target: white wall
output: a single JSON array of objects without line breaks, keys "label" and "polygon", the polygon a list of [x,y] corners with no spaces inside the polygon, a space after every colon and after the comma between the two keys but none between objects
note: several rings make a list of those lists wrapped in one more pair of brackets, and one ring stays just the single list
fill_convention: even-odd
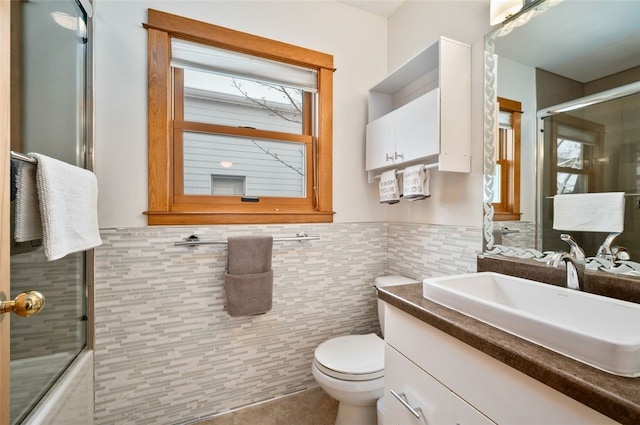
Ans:
[{"label": "white wall", "polygon": [[[134,1],[96,0],[96,77],[96,167],[100,188],[99,220],[101,228],[146,226],[147,192],[146,31],[142,26],[149,7],[333,54],[337,70],[334,78],[334,200],[335,222],[360,222],[381,221],[482,226],[483,84],[483,36],[492,29],[488,24],[489,0],[453,1],[406,1],[389,20],[331,0],[299,1],[209,1],[144,0]],[[425,201],[379,206],[377,184],[367,184],[364,169],[364,131],[366,123],[368,89],[397,67],[435,40],[440,34],[470,44],[472,49],[472,172],[468,174],[432,172],[430,186],[432,197]]]},{"label": "white wall", "polygon": [[426,1],[413,1],[409,0],[401,6],[389,20],[388,56],[389,72],[394,70],[435,40],[441,35],[472,45],[472,170],[471,174],[445,173],[431,171],[430,185],[431,199],[412,203],[406,202],[388,206],[388,217],[389,221],[402,222],[481,226],[482,220],[483,112],[483,61],[484,35],[492,30],[489,24],[489,0],[453,1],[442,0]]},{"label": "white wall", "polygon": [[386,220],[386,210],[377,203],[377,186],[367,184],[364,169],[364,134],[367,111],[367,90],[386,74],[387,21],[383,18],[331,0],[303,1],[193,1],[145,0],[133,1],[95,0],[95,57],[96,171],[99,181],[99,219],[101,228],[146,226],[146,217],[142,214],[147,208],[147,33],[141,24],[146,21],[148,7],[332,54],[337,71],[334,76],[334,207],[336,222],[365,222]]}]

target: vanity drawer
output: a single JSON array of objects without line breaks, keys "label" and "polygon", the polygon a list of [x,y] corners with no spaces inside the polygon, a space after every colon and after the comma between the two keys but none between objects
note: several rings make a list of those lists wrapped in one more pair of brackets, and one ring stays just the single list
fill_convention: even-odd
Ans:
[{"label": "vanity drawer", "polygon": [[[386,345],[385,350],[385,412],[394,419],[397,423],[405,425],[424,425],[425,423],[443,425],[449,424],[468,425],[489,425],[494,423],[454,394],[446,387],[430,375],[417,366],[391,346]],[[416,417],[414,413],[418,413],[421,417]]]},{"label": "vanity drawer", "polygon": [[385,410],[383,417],[383,423],[377,425],[400,425],[395,420],[390,414],[389,412]]}]

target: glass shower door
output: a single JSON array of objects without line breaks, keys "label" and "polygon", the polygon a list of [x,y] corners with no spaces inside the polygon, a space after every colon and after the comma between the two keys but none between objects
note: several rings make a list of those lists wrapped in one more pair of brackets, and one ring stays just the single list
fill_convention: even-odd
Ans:
[{"label": "glass shower door", "polygon": [[[27,2],[13,2],[12,26],[17,25],[12,64],[12,115],[19,118],[12,121],[11,149],[22,153],[37,152],[81,167],[85,167],[86,123],[87,49],[86,16],[75,0],[31,0]],[[12,235],[10,264],[11,298],[26,290],[37,290],[46,297],[46,307],[37,315],[25,318],[14,316],[10,320],[10,420],[12,425],[21,423],[50,387],[86,345],[87,326],[86,305],[86,253],[75,253],[54,261],[46,261],[40,241],[15,242]],[[11,202],[11,224],[13,228],[15,202]],[[23,165],[21,160],[12,160],[16,168]]]},{"label": "glass shower door", "polygon": [[[640,114],[640,93],[634,93],[543,118],[544,140],[543,150],[545,154],[542,166],[542,206],[540,220],[542,236],[541,251],[566,250],[567,246],[560,238],[561,232],[553,229],[553,196],[561,194],[625,192],[624,232],[615,239],[615,244],[627,248],[636,262],[640,251],[640,240],[637,236],[640,228],[640,211],[638,207],[640,196],[640,140],[638,136],[638,125]],[[608,234],[600,232],[570,232],[589,257],[595,255]]]}]

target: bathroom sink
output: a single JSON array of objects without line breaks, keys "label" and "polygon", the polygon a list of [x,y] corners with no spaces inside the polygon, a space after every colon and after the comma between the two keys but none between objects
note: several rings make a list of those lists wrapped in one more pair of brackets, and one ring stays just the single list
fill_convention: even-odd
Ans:
[{"label": "bathroom sink", "polygon": [[477,273],[427,279],[423,280],[423,297],[455,310],[515,335],[592,366],[616,375],[631,377],[640,377],[640,304],[633,303],[491,272]]}]

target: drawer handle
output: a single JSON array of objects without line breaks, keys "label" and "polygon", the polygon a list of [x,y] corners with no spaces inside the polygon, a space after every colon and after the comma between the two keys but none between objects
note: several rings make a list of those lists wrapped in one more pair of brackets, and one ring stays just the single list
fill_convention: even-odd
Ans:
[{"label": "drawer handle", "polygon": [[395,391],[392,388],[390,391],[393,396],[407,409],[411,412],[412,415],[419,419],[421,418],[422,412],[421,408],[413,408],[408,402],[405,393],[401,393],[399,394]]}]

